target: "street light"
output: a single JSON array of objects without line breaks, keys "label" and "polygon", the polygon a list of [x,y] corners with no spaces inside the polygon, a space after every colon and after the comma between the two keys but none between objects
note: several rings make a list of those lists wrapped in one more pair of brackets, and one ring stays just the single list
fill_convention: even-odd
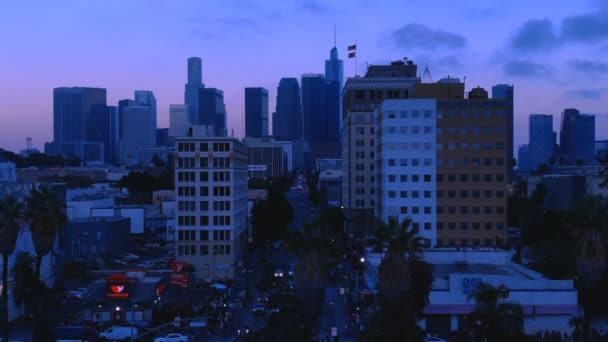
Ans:
[{"label": "street light", "polygon": [[[357,306],[359,303],[359,295],[360,297],[359,290],[359,281],[358,272],[358,268],[355,269],[356,281],[356,299]],[[365,260],[365,259],[362,255],[359,260],[362,265],[364,264]]]}]

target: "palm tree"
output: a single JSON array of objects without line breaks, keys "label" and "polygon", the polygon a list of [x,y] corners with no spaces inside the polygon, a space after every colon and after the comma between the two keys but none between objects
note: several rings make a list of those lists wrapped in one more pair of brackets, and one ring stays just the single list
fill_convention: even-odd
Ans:
[{"label": "palm tree", "polygon": [[26,201],[27,205],[27,217],[30,221],[30,230],[36,254],[35,277],[40,280],[41,263],[43,257],[52,251],[55,242],[58,236],[61,237],[66,223],[67,223],[67,217],[64,212],[64,206],[50,190],[45,185],[37,189],[33,189]]},{"label": "palm tree", "polygon": [[424,239],[418,236],[419,229],[415,228],[410,228],[412,221],[409,217],[399,223],[398,218],[390,216],[387,223],[380,221],[376,230],[376,234],[379,239],[388,243],[388,249],[381,262],[379,268],[379,275],[378,290],[382,299],[386,301],[394,301],[403,299],[405,294],[411,289],[411,273],[408,266],[408,261],[406,255],[410,258],[419,259],[421,255]]},{"label": "palm tree", "polygon": [[573,232],[573,237],[576,242],[576,248],[577,258],[576,265],[581,287],[579,289],[584,309],[583,326],[583,333],[585,340],[589,337],[591,317],[590,307],[593,302],[591,291],[603,276],[606,269],[608,246],[608,208],[603,202],[602,197],[587,197],[576,209],[571,212],[568,220],[568,224]]},{"label": "palm tree", "polygon": [[22,203],[18,202],[13,196],[8,196],[0,201],[0,252],[2,256],[2,314],[3,336],[3,341],[9,341],[9,334],[8,295],[8,289],[9,257],[14,251],[20,228],[19,221],[23,208]]},{"label": "palm tree", "polygon": [[291,249],[296,251],[298,255],[294,278],[295,282],[295,295],[304,305],[305,312],[312,318],[320,308],[322,298],[326,279],[326,265],[325,260],[329,253],[329,240],[327,231],[316,216],[310,223],[306,222],[303,227],[302,231],[291,231],[288,244]]},{"label": "palm tree", "polygon": [[470,317],[470,327],[477,336],[487,338],[489,341],[508,340],[514,336],[520,334],[523,322],[523,310],[519,304],[507,302],[509,295],[509,290],[503,285],[496,287],[483,283],[481,283],[475,292],[469,295],[469,300],[474,299],[479,308],[473,312]]}]

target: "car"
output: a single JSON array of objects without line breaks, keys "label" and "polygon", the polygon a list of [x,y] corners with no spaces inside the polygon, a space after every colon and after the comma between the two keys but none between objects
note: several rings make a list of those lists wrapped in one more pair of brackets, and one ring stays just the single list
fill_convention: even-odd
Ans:
[{"label": "car", "polygon": [[257,299],[257,302],[264,303],[268,302],[269,301],[269,297],[265,295],[262,296]]},{"label": "car", "polygon": [[446,341],[438,337],[434,336],[427,336],[424,341],[427,342],[446,342]]},{"label": "car", "polygon": [[265,313],[265,304],[261,302],[257,302],[254,306],[253,309],[253,313],[256,315],[264,315]]},{"label": "car", "polygon": [[128,261],[134,261],[139,259],[140,258],[139,256],[132,253],[128,253],[122,256],[122,258],[123,260]]},{"label": "car", "polygon": [[148,260],[138,264],[137,267],[146,268],[154,268],[155,264],[153,261]]},{"label": "car", "polygon": [[81,300],[85,298],[85,295],[81,292],[75,291],[71,290],[73,291],[68,291],[66,294],[67,299],[79,299]]},{"label": "car", "polygon": [[188,336],[177,333],[172,333],[162,337],[158,337],[154,339],[154,342],[187,342],[188,340]]},{"label": "car", "polygon": [[252,334],[253,330],[253,329],[247,326],[243,326],[243,327],[237,329],[237,336],[247,336]]},{"label": "car", "polygon": [[282,241],[280,240],[275,240],[272,245],[272,247],[276,249],[280,249],[282,246]]},{"label": "car", "polygon": [[279,278],[284,276],[284,274],[282,270],[280,269],[276,269],[274,273],[274,277],[275,277]]},{"label": "car", "polygon": [[103,340],[112,340],[116,341],[125,340],[130,340],[132,336],[137,336],[140,330],[136,327],[131,327],[113,326],[99,333],[99,337]]},{"label": "car", "polygon": [[117,259],[113,259],[109,261],[111,264],[123,266],[127,265],[127,262],[123,260]]},{"label": "car", "polygon": [[273,314],[278,313],[281,311],[279,307],[275,307],[271,309],[268,312],[268,316],[272,316]]},{"label": "car", "polygon": [[147,243],[143,246],[145,247],[150,248],[159,248],[160,246],[160,244],[159,243],[149,242],[151,243]]}]

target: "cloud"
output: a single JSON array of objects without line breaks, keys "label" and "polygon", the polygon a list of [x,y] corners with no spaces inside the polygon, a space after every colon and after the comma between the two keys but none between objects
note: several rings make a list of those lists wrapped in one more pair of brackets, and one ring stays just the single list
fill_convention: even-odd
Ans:
[{"label": "cloud", "polygon": [[567,17],[563,19],[561,30],[561,39],[566,42],[594,42],[603,40],[608,38],[608,24],[607,13],[603,11],[599,11],[594,13],[576,16]]},{"label": "cloud", "polygon": [[317,14],[326,13],[330,11],[330,8],[321,3],[316,0],[302,0],[299,5],[297,9]]},{"label": "cloud", "polygon": [[216,25],[221,27],[226,30],[235,29],[242,33],[242,29],[258,32],[266,31],[267,27],[263,25],[260,21],[252,18],[243,16],[221,17],[216,17],[196,16],[191,19],[198,24],[203,24],[207,28],[211,30],[216,30],[214,26]]},{"label": "cloud", "polygon": [[600,61],[596,61],[584,59],[580,60],[572,60],[567,63],[574,70],[586,73],[593,74],[604,74],[608,73],[608,64]]},{"label": "cloud", "polygon": [[594,88],[590,89],[580,89],[572,90],[567,92],[567,95],[580,98],[583,99],[589,100],[593,100],[600,99],[604,94],[608,92],[608,89],[604,88]]},{"label": "cloud", "polygon": [[514,77],[531,78],[543,78],[548,77],[552,69],[549,67],[526,60],[515,60],[505,63],[503,66],[503,71],[506,75]]},{"label": "cloud", "polygon": [[389,35],[393,43],[401,47],[408,48],[434,49],[439,48],[462,48],[466,46],[467,42],[466,38],[462,35],[441,30],[434,30],[422,24],[416,23],[409,23],[394,31]]},{"label": "cloud", "polygon": [[511,41],[511,46],[515,49],[521,51],[545,51],[548,49],[552,49],[558,45],[558,37],[556,36],[553,24],[549,19],[544,19],[540,20],[531,20],[524,23],[515,34]]}]

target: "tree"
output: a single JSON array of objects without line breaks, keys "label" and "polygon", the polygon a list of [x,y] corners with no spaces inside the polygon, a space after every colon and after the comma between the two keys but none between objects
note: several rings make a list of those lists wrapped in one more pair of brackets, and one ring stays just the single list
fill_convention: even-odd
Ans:
[{"label": "tree", "polygon": [[418,229],[410,228],[411,219],[405,219],[400,223],[396,217],[389,217],[388,222],[380,222],[376,230],[379,240],[388,242],[388,249],[381,262],[379,270],[379,280],[378,284],[380,311],[372,316],[367,328],[361,336],[362,341],[393,340],[422,341],[424,335],[422,330],[417,323],[424,315],[423,310],[428,302],[433,281],[432,266],[422,260],[423,239],[417,235]]},{"label": "tree", "polygon": [[9,341],[9,330],[8,291],[9,256],[14,252],[16,243],[20,229],[19,222],[23,208],[22,203],[18,202],[13,196],[8,196],[0,201],[0,252],[3,260],[2,269],[2,315],[3,337],[3,341]]},{"label": "tree", "polygon": [[592,290],[598,283],[604,275],[606,268],[606,258],[608,250],[608,208],[603,202],[602,197],[588,197],[578,206],[571,212],[567,221],[576,242],[576,267],[580,282],[579,291],[584,309],[583,324],[583,336],[585,340],[588,340],[590,332],[591,314],[593,302]]},{"label": "tree", "polygon": [[262,246],[267,242],[273,240],[277,240],[285,238],[288,230],[288,226],[292,221],[294,216],[293,209],[283,192],[275,188],[270,188],[267,200],[259,200],[255,202],[252,211],[252,218],[253,242],[258,246]]},{"label": "tree", "polygon": [[514,338],[522,335],[523,321],[523,311],[520,305],[516,303],[508,302],[509,294],[509,290],[503,285],[496,287],[483,283],[481,283],[475,292],[469,296],[469,300],[474,299],[477,304],[477,308],[469,317],[468,321],[469,325],[468,327],[473,333],[477,340],[487,339],[489,341],[512,341]]},{"label": "tree", "polygon": [[303,306],[304,312],[307,318],[315,317],[321,308],[326,280],[326,258],[329,253],[329,239],[327,235],[327,231],[319,221],[318,217],[314,217],[311,223],[305,222],[302,231],[295,230],[291,231],[288,241],[288,247],[297,252],[297,262],[295,272],[295,296]]}]

